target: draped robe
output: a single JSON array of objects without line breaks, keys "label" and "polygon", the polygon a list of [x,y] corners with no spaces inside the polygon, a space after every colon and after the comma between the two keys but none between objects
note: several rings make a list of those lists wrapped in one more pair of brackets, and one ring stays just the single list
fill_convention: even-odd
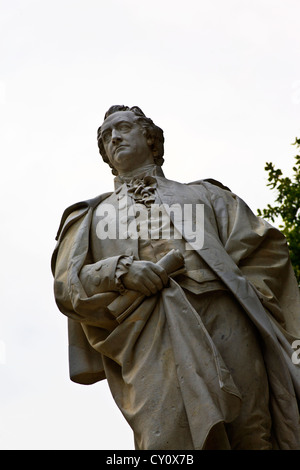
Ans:
[{"label": "draped robe", "polygon": [[[136,449],[182,449],[187,448],[202,449],[210,433],[218,423],[231,422],[238,415],[241,397],[228,369],[196,311],[188,301],[183,289],[175,278],[170,280],[170,285],[158,294],[147,298],[123,321],[118,321],[118,314],[110,308],[120,298],[129,294],[112,290],[87,292],[80,278],[81,271],[90,261],[90,233],[94,210],[111,195],[105,194],[92,200],[77,204],[66,210],[62,219],[52,260],[55,296],[58,307],[69,319],[69,355],[71,380],[81,383],[93,383],[106,377],[115,400],[135,434]],[[200,181],[186,185],[157,176],[157,189],[160,199],[167,207],[177,204],[204,204],[205,242],[200,246],[193,242],[193,234],[183,233],[193,249],[237,300],[259,332],[270,389],[270,405],[274,437],[279,449],[300,449],[298,400],[300,391],[300,367],[292,362],[293,341],[300,338],[300,309],[299,290],[291,265],[285,238],[277,229],[254,215],[245,203],[236,195],[207,181]],[[130,253],[139,260],[137,240],[103,240],[103,272],[106,259],[115,266],[122,255]],[[173,223],[179,232],[183,230],[173,218]]]}]

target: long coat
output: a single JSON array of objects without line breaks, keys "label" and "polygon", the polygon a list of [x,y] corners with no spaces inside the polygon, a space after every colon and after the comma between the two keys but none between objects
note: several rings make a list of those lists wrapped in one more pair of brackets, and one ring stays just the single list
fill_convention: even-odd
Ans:
[{"label": "long coat", "polygon": [[[200,319],[186,298],[180,286],[172,279],[170,287],[147,299],[121,324],[117,321],[109,306],[121,295],[114,291],[86,292],[80,279],[80,271],[89,261],[90,231],[94,209],[112,193],[108,193],[91,200],[76,204],[65,211],[57,236],[57,244],[52,257],[55,296],[58,307],[69,319],[69,351],[70,377],[75,382],[89,384],[107,378],[117,404],[134,431],[137,448],[156,448],[155,429],[158,420],[162,422],[162,411],[171,395],[166,385],[165,401],[148,401],[141,397],[150,396],[159,387],[164,390],[164,370],[157,358],[171,354],[170,390],[176,377],[178,388],[172,399],[186,410],[193,449],[202,449],[211,429],[218,423],[231,421],[238,415],[240,395],[226,367]],[[166,208],[176,204],[204,204],[205,216],[205,230],[204,243],[200,246],[184,233],[193,249],[232,293],[259,331],[270,388],[270,406],[275,438],[279,449],[300,449],[300,438],[298,402],[300,394],[300,368],[292,360],[294,341],[300,338],[300,301],[299,290],[290,261],[286,241],[281,232],[253,214],[247,205],[237,196],[230,191],[204,180],[188,184],[182,184],[157,176],[157,191]],[[124,253],[124,241],[105,240],[103,267],[104,273],[109,259],[110,269]],[[156,433],[161,443],[163,432],[167,435],[165,449],[169,440],[175,439],[170,430],[174,417],[169,409],[163,430]],[[138,240],[128,239],[125,248],[138,259]],[[144,374],[152,376],[143,387]],[[179,442],[172,448],[184,448],[184,443]],[[173,218],[174,225],[180,233],[182,229]],[[150,432],[140,431],[147,428],[148,420]],[[195,396],[203,398],[195,400]]]}]

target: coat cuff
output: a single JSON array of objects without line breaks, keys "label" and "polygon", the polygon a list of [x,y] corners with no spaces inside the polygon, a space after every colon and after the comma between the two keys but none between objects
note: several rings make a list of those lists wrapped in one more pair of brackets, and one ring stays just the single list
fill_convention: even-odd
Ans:
[{"label": "coat cuff", "polygon": [[80,280],[85,291],[88,297],[96,294],[101,293],[112,291],[118,291],[122,290],[121,280],[119,282],[119,277],[116,276],[116,272],[119,261],[122,255],[112,257],[99,261],[95,263],[83,266],[79,275]]},{"label": "coat cuff", "polygon": [[122,256],[119,260],[116,269],[115,276],[116,284],[120,293],[123,294],[127,291],[123,284],[122,281],[121,277],[128,272],[128,270],[131,265],[133,261],[133,256]]}]

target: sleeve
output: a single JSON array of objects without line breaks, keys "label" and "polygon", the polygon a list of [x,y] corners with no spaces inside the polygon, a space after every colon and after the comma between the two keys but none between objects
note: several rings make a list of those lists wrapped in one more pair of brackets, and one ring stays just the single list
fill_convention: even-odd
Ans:
[{"label": "sleeve", "polygon": [[126,290],[123,285],[121,280],[121,276],[128,272],[129,267],[133,261],[133,257],[124,256],[116,256],[101,260],[95,263],[84,265],[80,272],[79,278],[88,296],[91,296],[97,293],[115,291],[123,294]]},{"label": "sleeve", "polygon": [[[116,322],[106,307],[120,294],[116,289],[109,291],[106,290],[109,286],[112,290],[115,285],[114,279],[115,271],[119,257],[110,258],[94,265],[90,265],[80,274],[85,262],[88,258],[89,240],[89,233],[91,214],[88,214],[75,222],[70,226],[58,243],[55,253],[55,263],[53,264],[54,284],[54,293],[56,302],[58,307],[61,312],[71,319],[81,323],[100,327],[110,331],[116,326]],[[103,267],[104,278],[103,286],[107,288],[103,290],[98,278]]]}]

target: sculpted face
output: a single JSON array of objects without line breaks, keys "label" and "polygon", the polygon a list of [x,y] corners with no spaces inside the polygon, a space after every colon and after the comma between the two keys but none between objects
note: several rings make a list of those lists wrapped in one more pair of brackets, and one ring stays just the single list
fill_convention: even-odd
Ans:
[{"label": "sculpted face", "polygon": [[136,169],[150,163],[154,163],[153,155],[146,138],[143,134],[142,129],[136,121],[136,117],[134,113],[130,111],[119,111],[107,117],[101,127],[101,134],[104,147],[110,162],[120,175]]}]

